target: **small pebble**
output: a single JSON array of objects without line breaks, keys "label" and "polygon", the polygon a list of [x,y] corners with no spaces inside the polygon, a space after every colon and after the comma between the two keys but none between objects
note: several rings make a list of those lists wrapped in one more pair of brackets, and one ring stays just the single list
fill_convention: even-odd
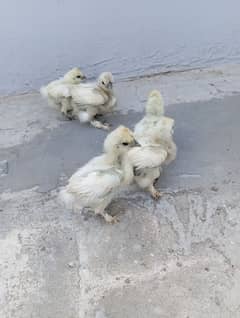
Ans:
[{"label": "small pebble", "polygon": [[206,218],[207,217],[204,216],[200,217],[201,222],[206,222]]},{"label": "small pebble", "polygon": [[75,267],[75,263],[73,262],[69,262],[68,265],[69,268],[71,268]]}]

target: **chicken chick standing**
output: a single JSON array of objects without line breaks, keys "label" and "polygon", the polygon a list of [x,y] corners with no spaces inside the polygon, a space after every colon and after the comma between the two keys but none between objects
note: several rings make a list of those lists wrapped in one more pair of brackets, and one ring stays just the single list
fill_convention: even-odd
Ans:
[{"label": "chicken chick standing", "polygon": [[141,147],[136,147],[130,150],[128,154],[128,158],[133,167],[134,175],[134,179],[140,188],[148,191],[154,199],[158,199],[162,194],[155,188],[154,184],[155,180],[159,178],[161,170],[161,166],[164,164],[168,164],[176,158],[177,148],[173,140],[174,119],[164,116],[164,105],[162,97],[159,91],[155,90],[150,93],[146,106],[146,114],[142,120],[135,126],[134,135]]},{"label": "chicken chick standing", "polygon": [[132,168],[126,159],[126,153],[133,147],[137,145],[132,132],[127,128],[123,126],[120,126],[109,134],[104,141],[104,154],[94,158],[85,165],[75,172],[69,180],[67,185],[60,193],[60,198],[68,208],[89,207],[96,213],[104,217],[105,221],[109,223],[114,223],[118,220],[106,212],[105,209],[109,204],[123,185],[131,184],[133,177]]}]

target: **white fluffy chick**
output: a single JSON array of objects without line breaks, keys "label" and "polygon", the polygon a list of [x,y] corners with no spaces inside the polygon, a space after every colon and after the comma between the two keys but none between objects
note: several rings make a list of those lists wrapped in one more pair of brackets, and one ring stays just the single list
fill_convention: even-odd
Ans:
[{"label": "white fluffy chick", "polygon": [[41,87],[40,92],[42,96],[48,100],[48,104],[60,110],[64,115],[70,119],[72,119],[72,108],[70,102],[70,89],[71,85],[76,85],[81,83],[86,77],[79,68],[75,67],[66,73],[63,77],[58,79],[51,82],[46,86]]},{"label": "white fluffy chick", "polygon": [[112,111],[116,103],[116,98],[113,91],[113,75],[109,72],[105,72],[101,73],[96,83],[92,84],[88,84],[82,85],[72,86],[71,90],[72,106],[73,107],[75,116],[79,118],[80,122],[90,122],[90,124],[97,128],[108,130],[110,125],[104,124],[98,120],[94,117],[99,114],[103,114]]},{"label": "white fluffy chick", "polygon": [[60,193],[60,198],[67,208],[72,208],[87,207],[93,210],[96,215],[102,215],[107,223],[114,223],[118,220],[104,211],[109,204],[123,185],[132,183],[133,177],[133,172],[132,168],[125,159],[126,155],[130,148],[136,146],[137,144],[132,131],[123,126],[120,126],[109,134],[104,141],[104,154],[96,157],[91,160],[85,165],[76,171],[69,180],[67,185]]},{"label": "white fluffy chick", "polygon": [[134,175],[134,179],[140,188],[149,191],[154,199],[158,199],[162,194],[154,187],[155,180],[159,179],[162,164],[168,164],[175,159],[177,150],[177,148],[173,140],[174,119],[164,116],[164,105],[162,97],[159,91],[153,90],[149,96],[146,107],[146,114],[142,120],[135,126],[134,135],[141,147],[135,147],[128,152],[128,157],[133,167]]}]

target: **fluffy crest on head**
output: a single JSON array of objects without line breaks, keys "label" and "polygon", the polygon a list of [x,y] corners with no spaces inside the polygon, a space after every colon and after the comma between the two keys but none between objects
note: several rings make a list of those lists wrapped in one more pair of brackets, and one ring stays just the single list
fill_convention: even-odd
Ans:
[{"label": "fluffy crest on head", "polygon": [[124,126],[120,126],[117,128],[109,134],[106,138],[104,142],[104,151],[107,152],[111,151],[117,146],[125,142],[126,143],[130,144],[134,142],[135,140],[133,134],[133,133],[131,130]]},{"label": "fluffy crest on head", "polygon": [[102,72],[99,76],[99,81],[102,80],[107,80],[113,82],[114,80],[113,76],[111,72]]},{"label": "fluffy crest on head", "polygon": [[113,83],[114,81],[113,76],[111,72],[104,72],[100,74],[98,78],[98,85],[103,88],[101,89],[107,90],[111,90],[112,88]]},{"label": "fluffy crest on head", "polygon": [[69,83],[72,84],[79,84],[82,80],[86,78],[86,77],[83,73],[79,68],[75,67],[76,68],[73,68],[64,75],[64,80]]},{"label": "fluffy crest on head", "polygon": [[157,90],[152,90],[149,95],[148,98],[146,106],[146,113],[149,115],[157,116],[161,116],[164,115],[164,102],[161,93]]}]

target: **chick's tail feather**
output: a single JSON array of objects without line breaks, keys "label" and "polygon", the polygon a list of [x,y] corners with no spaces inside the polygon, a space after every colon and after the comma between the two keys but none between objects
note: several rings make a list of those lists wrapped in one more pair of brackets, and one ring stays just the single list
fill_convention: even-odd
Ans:
[{"label": "chick's tail feather", "polygon": [[88,113],[84,111],[80,111],[78,115],[79,121],[83,123],[90,122],[91,118],[89,114]]},{"label": "chick's tail feather", "polygon": [[59,199],[62,204],[63,205],[68,209],[73,209],[74,199],[74,198],[73,194],[69,193],[66,188],[64,188],[60,191],[59,195]]},{"label": "chick's tail feather", "polygon": [[48,91],[46,86],[42,86],[40,89],[40,93],[42,97],[47,99],[48,97]]},{"label": "chick's tail feather", "polygon": [[161,94],[158,90],[152,90],[149,95],[148,98],[146,108],[146,114],[149,115],[159,116],[159,117],[164,115],[164,103],[163,98]]}]

